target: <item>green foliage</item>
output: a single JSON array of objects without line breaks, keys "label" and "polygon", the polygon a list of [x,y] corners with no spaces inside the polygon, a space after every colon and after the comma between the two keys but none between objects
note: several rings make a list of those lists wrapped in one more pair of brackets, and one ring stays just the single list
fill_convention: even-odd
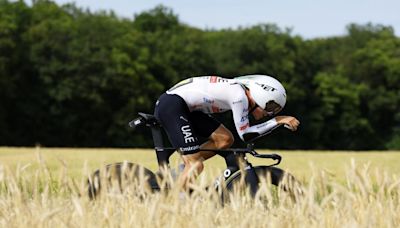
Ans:
[{"label": "green foliage", "polygon": [[[316,110],[312,110],[319,115],[315,120],[320,123],[316,125],[320,127],[317,131],[321,137],[317,140],[323,145],[335,149],[346,149],[369,148],[374,145],[368,145],[368,138],[372,136],[372,129],[367,119],[362,116],[359,109],[361,93],[365,90],[365,85],[361,84],[356,84],[349,82],[349,79],[341,75],[337,75],[324,73],[318,73],[314,79],[316,86],[315,94],[319,99],[320,104]],[[342,137],[337,137],[339,135]]]},{"label": "green foliage", "polygon": [[387,149],[392,150],[400,150],[400,129],[398,129],[400,128],[396,129],[390,140],[386,145]]},{"label": "green foliage", "polygon": [[[284,130],[278,130],[259,146],[275,148],[333,149],[399,149],[400,111],[400,40],[389,26],[368,24],[364,25],[351,24],[347,27],[348,35],[321,39],[305,40],[273,24],[261,24],[243,28],[223,30],[200,30],[182,23],[172,10],[161,5],[136,15],[133,19],[118,18],[113,12],[92,12],[79,8],[73,4],[59,5],[47,0],[35,0],[31,7],[20,1],[0,0],[0,145],[29,146],[39,143],[48,146],[102,146],[134,147],[152,146],[148,130],[131,132],[125,124],[139,112],[152,112],[157,97],[176,82],[188,77],[200,75],[219,75],[230,77],[247,74],[266,74],[275,76],[284,83],[288,94],[288,102],[282,114],[293,115],[300,119],[301,127],[298,132],[291,134]],[[229,114],[218,117],[233,130],[231,117]]]}]

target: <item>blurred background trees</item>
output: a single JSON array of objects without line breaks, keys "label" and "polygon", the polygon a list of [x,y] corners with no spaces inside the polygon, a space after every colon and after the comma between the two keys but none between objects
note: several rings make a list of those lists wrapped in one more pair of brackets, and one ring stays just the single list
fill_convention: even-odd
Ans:
[{"label": "blurred background trees", "polygon": [[[21,1],[0,0],[0,145],[15,146],[31,146],[36,144],[54,146],[151,147],[150,133],[143,130],[133,132],[127,128],[127,123],[139,111],[152,113],[157,96],[182,79],[193,76],[206,75],[218,75],[230,78],[247,74],[265,74],[275,76],[287,87],[288,101],[283,113],[297,116],[301,122],[301,129],[293,134],[282,129],[275,132],[261,143],[260,147],[291,149],[400,149],[400,39],[389,26],[368,24],[364,25],[349,24],[345,36],[306,40],[272,24],[261,24],[244,28],[217,30],[201,30],[181,23],[171,9],[161,6],[137,15],[133,19],[120,18],[112,12],[91,12],[71,4],[60,6],[50,1],[36,0],[30,7]],[[233,129],[229,114],[223,114],[216,117]]]}]

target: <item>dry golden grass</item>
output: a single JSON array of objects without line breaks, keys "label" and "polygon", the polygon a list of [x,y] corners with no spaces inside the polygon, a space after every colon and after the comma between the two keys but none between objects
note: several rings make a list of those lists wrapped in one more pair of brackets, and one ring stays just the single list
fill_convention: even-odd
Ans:
[{"label": "dry golden grass", "polygon": [[[150,149],[103,149],[93,148],[89,149],[53,148],[18,148],[0,147],[0,163],[14,169],[18,166],[25,166],[28,171],[36,170],[39,166],[38,159],[45,161],[47,167],[54,172],[59,172],[66,167],[67,175],[71,177],[80,177],[86,169],[92,171],[101,167],[107,164],[124,161],[129,161],[134,163],[138,163],[153,171],[157,171],[157,166],[155,153]],[[328,176],[336,181],[344,182],[343,178],[348,164],[353,160],[358,164],[370,164],[370,169],[377,169],[391,173],[400,173],[400,151],[385,152],[381,151],[358,152],[350,151],[346,152],[328,151],[281,151],[259,150],[259,153],[279,153],[283,158],[282,163],[278,166],[283,169],[288,170],[301,180],[307,182],[313,169],[322,170],[327,173]],[[225,169],[223,158],[216,156],[206,162],[204,175],[211,181]],[[249,157],[254,165],[264,165],[269,163],[270,161],[263,159],[257,159]],[[172,166],[176,166],[179,161],[178,155],[173,155],[171,159]]]},{"label": "dry golden grass", "polygon": [[[0,148],[0,227],[400,227],[400,178],[397,166],[391,166],[392,162],[399,162],[399,153],[373,153],[337,154],[306,152],[302,157],[300,153],[282,153],[284,161],[281,167],[288,169],[296,176],[304,180],[303,196],[294,201],[284,195],[277,200],[272,195],[268,185],[263,185],[261,192],[256,199],[241,195],[233,195],[230,202],[223,207],[212,192],[199,190],[191,196],[179,194],[178,190],[172,190],[167,194],[156,193],[144,196],[128,191],[123,194],[104,193],[96,201],[90,201],[86,195],[86,179],[89,173],[105,164],[125,160],[136,162],[155,170],[154,154],[140,150],[57,149],[42,149],[28,148],[22,149]],[[198,182],[200,190],[214,178],[202,174]],[[221,160],[209,161],[206,166],[220,166]],[[375,163],[384,157],[384,163]],[[304,164],[303,159],[314,164]],[[306,170],[303,174],[300,169]],[[371,160],[367,158],[372,155]]]}]

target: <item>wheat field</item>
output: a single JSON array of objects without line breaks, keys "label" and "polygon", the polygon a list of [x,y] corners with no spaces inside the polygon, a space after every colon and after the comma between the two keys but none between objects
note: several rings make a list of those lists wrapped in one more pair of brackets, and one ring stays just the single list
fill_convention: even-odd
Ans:
[{"label": "wheat field", "polygon": [[[157,170],[154,153],[149,150],[131,149],[72,149],[50,148],[5,148],[0,148],[0,227],[400,227],[400,154],[396,152],[341,152],[287,151],[280,153],[284,159],[279,167],[289,171],[302,182],[303,194],[294,199],[278,191],[276,195],[270,190],[271,186],[264,183],[254,199],[244,194],[232,194],[229,202],[223,205],[219,202],[217,194],[202,189],[212,181],[224,167],[222,159],[217,158],[206,162],[206,171],[198,178],[197,191],[192,195],[183,194],[174,188],[167,193],[159,193],[147,194],[142,191],[127,191],[123,194],[109,192],[94,200],[90,200],[87,196],[86,180],[89,174],[105,164],[127,160],[141,164],[153,171]],[[253,164],[264,164],[269,161],[252,159]],[[173,156],[172,165],[179,164],[179,158]]]}]

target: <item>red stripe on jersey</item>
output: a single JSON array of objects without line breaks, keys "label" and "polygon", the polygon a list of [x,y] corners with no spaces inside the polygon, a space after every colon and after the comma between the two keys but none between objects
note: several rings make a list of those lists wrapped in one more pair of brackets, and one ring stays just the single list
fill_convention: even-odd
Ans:
[{"label": "red stripe on jersey", "polygon": [[246,124],[242,126],[240,126],[240,131],[244,131],[245,129],[249,127],[249,123]]},{"label": "red stripe on jersey", "polygon": [[218,113],[219,112],[219,108],[215,106],[210,107],[212,108],[213,113]]},{"label": "red stripe on jersey", "polygon": [[216,76],[211,76],[210,79],[210,83],[216,83],[218,79],[218,77]]}]

